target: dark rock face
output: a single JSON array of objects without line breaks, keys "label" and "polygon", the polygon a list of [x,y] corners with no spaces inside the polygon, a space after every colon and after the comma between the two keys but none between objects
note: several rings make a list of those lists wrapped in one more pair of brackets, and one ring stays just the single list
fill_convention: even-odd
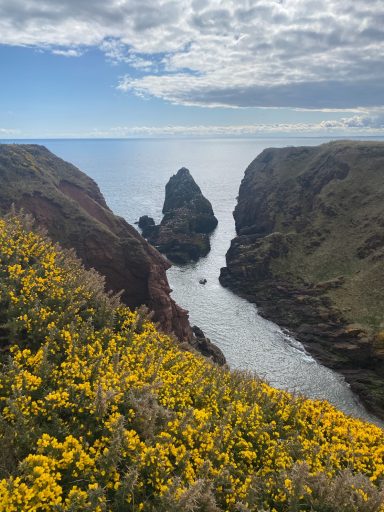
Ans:
[{"label": "dark rock face", "polygon": [[33,215],[39,224],[44,226],[53,240],[59,242],[64,248],[74,248],[86,267],[95,269],[105,276],[107,289],[117,292],[123,290],[122,301],[130,307],[135,308],[144,304],[154,312],[153,320],[158,323],[163,331],[175,334],[178,339],[190,343],[195,342],[187,311],[179,307],[170,296],[171,291],[167,280],[166,271],[170,265],[159,252],[150,245],[123,219],[113,214],[107,205],[96,183],[74,166],[60,159],[41,145],[0,145],[0,213],[6,213],[13,205]]},{"label": "dark rock face", "polygon": [[240,188],[238,202],[234,214],[238,236],[233,240],[227,255],[227,267],[221,270],[220,282],[249,300],[257,303],[260,312],[293,332],[309,351],[326,365],[342,373],[370,410],[384,418],[384,282],[384,144],[373,142],[352,142],[340,141],[313,147],[267,149],[257,157],[247,169]]},{"label": "dark rock face", "polygon": [[139,217],[138,226],[142,231],[142,235],[146,238],[152,233],[155,227],[155,222],[153,218],[146,215]]},{"label": "dark rock face", "polygon": [[199,352],[205,356],[211,358],[215,362],[220,365],[225,365],[226,361],[225,357],[222,351],[207,338],[201,329],[197,326],[193,326],[194,339],[191,343],[194,348]]},{"label": "dark rock face", "polygon": [[143,229],[143,235],[174,263],[182,264],[192,260],[197,260],[208,253],[210,249],[209,235],[216,227],[218,222],[213,212],[211,204],[202,194],[200,189],[192,177],[188,169],[183,168],[178,171],[176,175],[172,176],[166,186],[165,202],[163,208],[164,216],[159,226],[150,225],[148,230],[148,216],[141,217],[141,223],[146,225]]}]

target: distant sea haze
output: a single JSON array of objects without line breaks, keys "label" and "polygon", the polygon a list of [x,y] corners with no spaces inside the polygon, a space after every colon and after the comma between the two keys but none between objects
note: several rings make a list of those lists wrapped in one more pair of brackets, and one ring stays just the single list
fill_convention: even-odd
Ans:
[{"label": "distant sea haze", "polygon": [[[274,386],[314,398],[326,399],[345,412],[366,418],[370,418],[341,376],[320,365],[306,353],[300,343],[290,337],[277,326],[258,315],[256,307],[235,295],[220,285],[218,279],[221,267],[225,266],[225,256],[235,232],[232,214],[244,170],[261,151],[268,147],[277,147],[321,144],[331,139],[300,138],[272,139],[198,139],[48,140],[20,141],[42,144],[57,155],[79,167],[97,182],[111,209],[132,224],[142,215],[146,214],[154,218],[156,222],[161,220],[165,185],[172,174],[182,167],[187,167],[205,195],[211,202],[219,224],[211,239],[212,249],[208,256],[195,263],[180,267],[174,266],[167,272],[175,300],[190,312],[191,324],[199,326],[224,352],[230,367],[245,369],[255,373]],[[208,280],[204,286],[198,282],[202,278]]]}]

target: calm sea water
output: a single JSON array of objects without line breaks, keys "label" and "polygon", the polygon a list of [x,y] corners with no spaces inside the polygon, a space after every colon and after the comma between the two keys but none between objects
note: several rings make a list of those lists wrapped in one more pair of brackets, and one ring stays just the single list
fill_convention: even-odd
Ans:
[{"label": "calm sea water", "polygon": [[[181,267],[174,266],[167,272],[175,300],[190,312],[191,323],[201,327],[208,336],[223,350],[230,366],[251,371],[268,381],[271,385],[313,398],[326,399],[347,413],[370,419],[367,414],[342,377],[317,363],[294,338],[287,335],[275,324],[258,315],[256,306],[245,301],[221,286],[218,280],[221,267],[225,265],[225,254],[235,233],[232,212],[234,208],[239,187],[245,168],[264,148],[297,145],[314,145],[326,142],[326,139],[218,139],[214,140],[187,139],[85,140],[54,140],[32,141],[43,144],[60,157],[73,163],[93,178],[99,185],[111,209],[132,224],[143,214],[148,214],[160,222],[165,183],[182,166],[189,168],[204,194],[211,202],[219,224],[211,239],[212,249],[208,256],[196,263]],[[208,283],[204,286],[199,284],[199,278],[206,278]]]}]

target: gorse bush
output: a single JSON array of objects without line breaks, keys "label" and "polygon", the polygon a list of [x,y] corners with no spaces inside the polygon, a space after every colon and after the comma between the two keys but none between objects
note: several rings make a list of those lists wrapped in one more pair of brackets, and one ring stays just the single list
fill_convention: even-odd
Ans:
[{"label": "gorse bush", "polygon": [[384,435],[380,428],[346,416],[327,403],[296,398],[245,374],[216,367],[199,356],[181,350],[173,340],[158,332],[142,311],[131,312],[114,298],[103,293],[103,281],[95,273],[85,271],[73,255],[62,251],[17,216],[0,221],[0,331],[2,362],[0,381],[0,511],[132,511],[160,512],[275,511],[364,512],[383,511]]}]

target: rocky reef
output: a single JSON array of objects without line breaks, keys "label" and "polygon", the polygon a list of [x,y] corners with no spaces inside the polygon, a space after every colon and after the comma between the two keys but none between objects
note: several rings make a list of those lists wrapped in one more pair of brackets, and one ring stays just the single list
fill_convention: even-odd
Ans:
[{"label": "rocky reef", "polygon": [[341,372],[369,409],[384,418],[384,143],[338,141],[315,147],[294,147],[264,150],[249,166],[240,187],[238,202],[234,213],[237,234],[226,256],[227,266],[221,270],[220,282],[240,295],[256,303],[260,313],[292,331],[313,355],[326,365]]},{"label": "rocky reef", "polygon": [[[94,268],[105,277],[106,288],[115,292],[122,291],[122,301],[133,309],[145,304],[153,312],[153,320],[158,323],[163,331],[175,334],[180,341],[185,341],[198,348],[199,345],[190,325],[187,311],[178,306],[171,297],[166,272],[170,265],[159,252],[155,249],[130,225],[122,218],[115,215],[108,207],[96,183],[73,165],[62,160],[41,145],[27,145],[1,144],[0,149],[0,213],[5,214],[14,206],[18,210],[22,209],[27,213],[32,214],[38,224],[45,228],[51,238],[65,248],[73,248],[84,264],[86,268]],[[223,363],[224,357],[217,347],[213,346],[211,356],[216,362]]]},{"label": "rocky reef", "polygon": [[147,216],[140,217],[139,226],[142,230],[143,236],[170,260],[175,263],[182,264],[192,260],[196,261],[202,256],[207,255],[210,249],[209,235],[216,227],[218,222],[213,212],[211,204],[203,195],[199,187],[194,180],[187,168],[181,168],[169,181],[166,186],[163,210],[164,215],[160,225],[155,225],[153,219]]}]

